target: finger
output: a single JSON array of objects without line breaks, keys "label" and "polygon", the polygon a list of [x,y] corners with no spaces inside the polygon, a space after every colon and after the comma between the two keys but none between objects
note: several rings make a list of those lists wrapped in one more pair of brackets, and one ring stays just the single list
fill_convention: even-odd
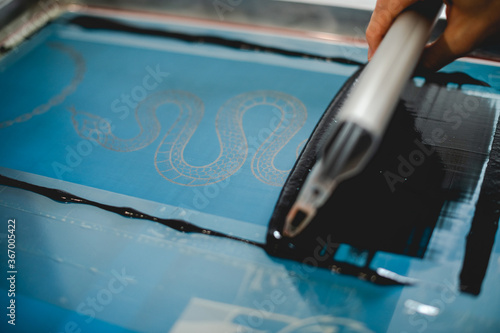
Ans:
[{"label": "finger", "polygon": [[450,63],[458,57],[451,49],[449,43],[445,37],[441,36],[438,40],[428,46],[424,51],[420,62],[420,66],[428,70],[433,72],[438,70]]},{"label": "finger", "polygon": [[419,0],[378,0],[372,15],[366,31],[366,38],[369,46],[368,57],[370,60],[376,50],[395,19],[405,8],[418,1]]},{"label": "finger", "polygon": [[426,47],[421,59],[421,66],[432,71],[436,71],[460,57],[465,55],[474,49],[483,38],[484,32],[476,22],[465,17],[458,16],[451,16],[454,20],[449,20],[444,32],[437,40]]}]

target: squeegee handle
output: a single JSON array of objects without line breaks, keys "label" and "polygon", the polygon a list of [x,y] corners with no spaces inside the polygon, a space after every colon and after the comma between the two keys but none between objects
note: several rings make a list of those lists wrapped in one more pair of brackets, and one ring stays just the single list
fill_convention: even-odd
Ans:
[{"label": "squeegee handle", "polygon": [[358,124],[376,137],[382,136],[389,121],[405,85],[414,71],[443,5],[441,1],[431,0],[424,0],[416,3],[400,14],[392,25],[369,63],[364,70],[349,97],[339,113],[339,120],[350,121]]},{"label": "squeegee handle", "polygon": [[415,68],[433,27],[442,3],[437,0],[424,0],[417,3],[399,15],[383,40],[370,63],[366,66],[338,114],[337,125],[332,127],[328,134],[320,157],[309,174],[286,218],[283,233],[288,237],[294,237],[302,232],[311,222],[319,209],[331,196],[338,183],[360,172],[377,149],[403,89]]}]

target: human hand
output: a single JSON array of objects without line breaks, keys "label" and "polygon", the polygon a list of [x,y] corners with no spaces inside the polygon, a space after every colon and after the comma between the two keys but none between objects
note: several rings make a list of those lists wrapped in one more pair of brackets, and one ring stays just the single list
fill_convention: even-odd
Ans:
[{"label": "human hand", "polygon": [[[447,25],[442,35],[434,42],[426,46],[421,59],[421,66],[432,71],[437,70],[456,59],[466,54],[485,43],[494,39],[500,40],[500,0],[445,0],[446,7]],[[378,0],[366,32],[366,38],[369,46],[368,59],[370,60],[396,17],[406,8],[419,0]]]}]

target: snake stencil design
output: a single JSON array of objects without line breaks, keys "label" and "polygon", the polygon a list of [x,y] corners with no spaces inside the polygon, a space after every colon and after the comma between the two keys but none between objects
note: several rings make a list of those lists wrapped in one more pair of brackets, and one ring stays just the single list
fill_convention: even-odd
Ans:
[{"label": "snake stencil design", "polygon": [[[236,173],[247,160],[249,149],[243,126],[243,116],[249,110],[257,106],[267,106],[274,112],[278,111],[280,117],[279,124],[264,128],[269,134],[252,157],[251,166],[253,175],[259,180],[269,185],[280,186],[284,184],[289,171],[277,169],[274,164],[277,155],[303,126],[307,117],[306,108],[300,100],[285,93],[274,91],[256,91],[241,94],[230,99],[220,107],[216,116],[215,126],[220,148],[219,154],[212,163],[201,166],[190,165],[184,158],[184,150],[195,132],[204,115],[204,103],[195,95],[185,91],[167,90],[153,93],[140,102],[135,111],[135,119],[140,131],[135,137],[127,139],[117,137],[113,132],[111,122],[97,115],[71,108],[73,125],[78,134],[85,139],[94,140],[104,148],[121,152],[128,152],[142,149],[150,145],[160,136],[162,127],[156,116],[157,109],[164,104],[175,104],[178,110],[177,118],[170,126],[157,148],[154,158],[155,168],[161,176],[173,183],[188,186],[201,186],[216,183],[225,179]],[[12,120],[1,122],[0,129],[18,123],[24,122],[35,116],[43,114],[64,101],[67,96],[72,94],[83,79],[86,69],[85,60],[79,52],[70,47],[60,43],[51,43],[50,47],[68,55],[73,60],[76,69],[72,81],[56,96],[47,103],[39,106],[32,111]],[[297,148],[297,154],[304,144],[304,140]]]},{"label": "snake stencil design", "polygon": [[135,111],[135,116],[140,132],[134,137],[127,140],[114,135],[109,121],[93,114],[72,109],[72,121],[75,129],[82,138],[94,140],[107,149],[123,152],[139,150],[153,143],[160,135],[161,125],[156,116],[159,107],[166,104],[175,104],[178,110],[178,116],[163,137],[156,150],[154,159],[156,169],[161,176],[173,183],[188,186],[200,186],[212,184],[224,180],[237,172],[248,157],[248,145],[243,126],[243,116],[249,110],[257,106],[268,106],[277,109],[281,115],[278,126],[269,129],[270,134],[259,147],[252,158],[251,166],[254,176],[261,181],[272,186],[282,186],[290,170],[279,170],[274,165],[275,158],[279,152],[303,126],[307,117],[307,112],[303,103],[293,96],[278,91],[257,91],[240,94],[230,99],[219,108],[216,117],[216,131],[220,147],[220,152],[213,162],[202,166],[189,165],[184,158],[184,150],[195,132],[204,114],[204,105],[200,98],[186,91],[168,90],[153,93],[140,102]]},{"label": "snake stencil design", "polygon": [[83,81],[86,70],[86,64],[82,55],[77,51],[71,47],[61,43],[52,42],[48,44],[49,47],[67,55],[73,62],[75,66],[74,74],[69,84],[63,88],[60,92],[45,103],[38,106],[30,112],[20,115],[14,119],[0,122],[0,129],[12,126],[12,125],[25,122],[37,116],[43,115],[54,107],[64,102],[67,97],[75,92],[79,84]]}]

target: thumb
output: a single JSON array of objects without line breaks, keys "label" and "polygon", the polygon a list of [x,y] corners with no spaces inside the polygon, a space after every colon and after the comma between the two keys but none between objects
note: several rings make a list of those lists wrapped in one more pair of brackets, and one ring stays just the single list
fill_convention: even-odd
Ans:
[{"label": "thumb", "polygon": [[422,56],[420,62],[420,66],[430,71],[436,71],[455,60],[459,55],[455,54],[450,47],[450,43],[444,34],[437,40],[425,48]]},{"label": "thumb", "polygon": [[443,33],[437,40],[430,44],[425,48],[419,65],[431,71],[436,71],[460,57],[465,55],[474,49],[481,40],[484,32],[478,29],[478,24],[472,20],[457,18],[459,19],[449,20],[448,24]]}]

